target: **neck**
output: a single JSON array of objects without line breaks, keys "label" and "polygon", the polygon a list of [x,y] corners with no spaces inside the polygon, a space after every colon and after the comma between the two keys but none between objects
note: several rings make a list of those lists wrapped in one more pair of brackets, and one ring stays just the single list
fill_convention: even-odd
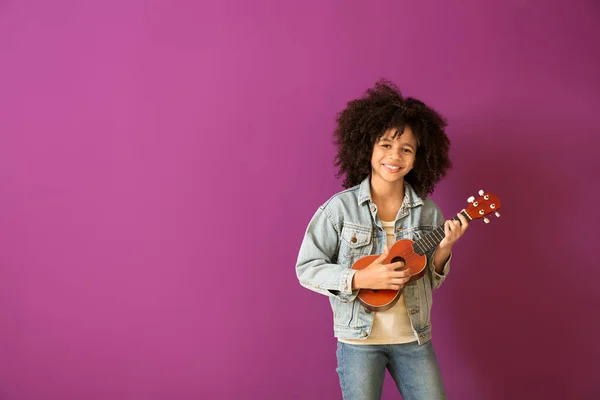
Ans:
[{"label": "neck", "polygon": [[394,203],[402,204],[404,196],[404,180],[397,181],[392,183],[384,181],[375,176],[372,175],[370,185],[372,201],[379,205],[388,204],[396,204]]}]

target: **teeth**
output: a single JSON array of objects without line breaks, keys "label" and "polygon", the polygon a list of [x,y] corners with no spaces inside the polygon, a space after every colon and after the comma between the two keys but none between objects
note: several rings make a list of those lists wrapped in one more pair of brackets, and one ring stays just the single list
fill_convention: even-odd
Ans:
[{"label": "teeth", "polygon": [[399,169],[399,167],[387,165],[384,164],[384,166],[390,169],[395,170]]}]

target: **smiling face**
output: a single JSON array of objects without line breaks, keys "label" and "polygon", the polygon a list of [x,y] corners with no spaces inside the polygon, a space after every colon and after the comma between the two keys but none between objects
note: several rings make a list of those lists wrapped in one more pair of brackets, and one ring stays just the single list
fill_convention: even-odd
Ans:
[{"label": "smiling face", "polygon": [[417,148],[417,141],[410,127],[406,126],[402,134],[396,134],[397,128],[388,129],[374,146],[371,161],[372,179],[379,183],[399,184],[403,184],[404,180],[404,176],[410,172],[414,165]]}]

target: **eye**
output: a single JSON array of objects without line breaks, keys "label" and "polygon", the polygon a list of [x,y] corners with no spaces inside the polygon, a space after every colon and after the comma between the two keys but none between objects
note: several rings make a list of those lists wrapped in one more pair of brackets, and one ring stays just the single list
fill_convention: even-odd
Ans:
[{"label": "eye", "polygon": [[412,153],[412,150],[409,148],[403,148],[402,151],[406,153]]},{"label": "eye", "polygon": [[390,144],[382,144],[381,146],[384,148],[388,149],[392,147],[391,146]]}]

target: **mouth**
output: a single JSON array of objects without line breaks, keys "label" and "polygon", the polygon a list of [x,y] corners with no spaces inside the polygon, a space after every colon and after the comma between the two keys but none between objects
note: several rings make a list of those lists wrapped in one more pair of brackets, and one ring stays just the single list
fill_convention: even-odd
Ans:
[{"label": "mouth", "polygon": [[399,166],[387,164],[382,164],[386,170],[392,173],[395,173],[400,171],[401,169],[401,167]]}]

